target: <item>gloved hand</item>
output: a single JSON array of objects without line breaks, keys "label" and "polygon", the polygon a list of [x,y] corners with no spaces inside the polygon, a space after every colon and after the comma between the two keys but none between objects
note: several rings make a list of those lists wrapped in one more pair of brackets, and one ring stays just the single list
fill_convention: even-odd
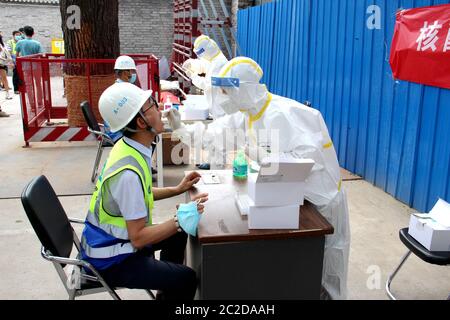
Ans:
[{"label": "gloved hand", "polygon": [[265,158],[269,157],[270,155],[265,148],[263,148],[252,143],[251,145],[247,144],[245,147],[245,152],[248,157],[252,160],[258,163],[259,163]]},{"label": "gloved hand", "polygon": [[173,108],[172,108],[165,114],[168,120],[169,124],[169,125],[173,131],[175,131],[181,128],[182,125],[181,120],[181,115],[177,109]]},{"label": "gloved hand", "polygon": [[197,230],[200,219],[200,215],[197,209],[197,202],[192,202],[188,204],[180,204],[177,213],[178,221],[182,229],[187,233],[193,236],[197,236]]},{"label": "gloved hand", "polygon": [[204,90],[207,88],[207,84],[208,82],[206,77],[202,77],[195,74],[189,78],[191,79],[193,85],[198,88],[202,90]]},{"label": "gloved hand", "polygon": [[192,79],[194,75],[206,74],[209,68],[209,64],[206,61],[198,59],[188,59],[183,63],[182,67],[188,77]]}]

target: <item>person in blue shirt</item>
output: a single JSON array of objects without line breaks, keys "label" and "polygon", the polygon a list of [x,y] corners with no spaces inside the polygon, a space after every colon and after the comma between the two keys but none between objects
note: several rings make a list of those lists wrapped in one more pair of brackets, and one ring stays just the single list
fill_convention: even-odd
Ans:
[{"label": "person in blue shirt", "polygon": [[[34,33],[34,29],[30,26],[24,26],[24,31],[26,38],[17,42],[16,47],[16,51],[17,57],[24,57],[32,55],[44,53],[41,43],[33,39]],[[36,96],[37,100],[36,101],[39,107],[42,107],[44,102],[43,99],[42,76],[42,72],[40,67],[36,64],[33,64],[34,90],[35,88]],[[34,97],[31,90],[27,92],[30,104],[34,104]],[[23,66],[23,72],[26,73],[30,72],[29,65],[25,64]],[[19,81],[23,80],[25,79],[19,79]]]},{"label": "person in blue shirt", "polygon": [[26,38],[17,42],[16,47],[16,52],[18,57],[23,57],[41,53],[44,53],[44,51],[40,43],[41,42],[35,41],[37,40],[32,39],[34,35],[34,29],[30,26],[25,26],[24,29],[25,36]]}]

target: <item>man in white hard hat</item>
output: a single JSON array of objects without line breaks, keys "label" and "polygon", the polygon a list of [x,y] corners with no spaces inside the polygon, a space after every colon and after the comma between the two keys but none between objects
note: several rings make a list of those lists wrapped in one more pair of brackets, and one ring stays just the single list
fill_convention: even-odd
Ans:
[{"label": "man in white hard hat", "polygon": [[134,84],[136,83],[137,77],[136,71],[137,71],[136,65],[134,60],[130,57],[125,55],[121,56],[119,56],[116,60],[114,68],[116,76],[116,82],[128,82]]},{"label": "man in white hard hat", "polygon": [[[184,178],[178,186],[170,188],[153,188],[151,176],[151,144],[155,137],[163,131],[163,124],[157,103],[151,96],[152,92],[143,90],[129,83],[117,83],[105,90],[99,101],[99,109],[103,118],[108,121],[113,132],[122,131],[125,137],[115,144],[103,169],[92,198],[82,238],[82,258],[94,266],[111,286],[139,289],[158,290],[157,298],[189,300],[194,298],[196,287],[196,275],[193,270],[183,265],[187,234],[196,234],[200,214],[204,209],[203,203],[207,200],[207,194],[198,195],[190,204],[180,204],[174,217],[158,225],[152,225],[153,202],[179,195],[190,189],[200,180],[199,173],[193,173]],[[153,258],[156,250],[161,250],[160,260]]]},{"label": "man in white hard hat", "polygon": [[[115,74],[116,78],[116,83],[123,83],[121,82],[135,84],[137,79],[136,69],[137,71],[136,65],[134,61],[131,57],[123,55],[118,57],[115,62],[114,69]],[[118,132],[114,133],[111,131],[109,123],[105,119],[104,125],[106,133],[114,143],[123,137],[122,133]]]}]

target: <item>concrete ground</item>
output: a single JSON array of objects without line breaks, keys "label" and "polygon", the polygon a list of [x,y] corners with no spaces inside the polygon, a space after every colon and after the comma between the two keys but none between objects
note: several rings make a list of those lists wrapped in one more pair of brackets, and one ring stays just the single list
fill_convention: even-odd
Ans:
[{"label": "concrete ground", "polygon": [[[30,225],[20,202],[20,194],[27,183],[34,177],[42,174],[46,175],[54,187],[68,215],[72,217],[84,218],[88,207],[93,186],[90,182],[90,175],[96,152],[96,145],[92,143],[41,143],[32,144],[31,148],[24,148],[19,102],[18,95],[13,100],[4,102],[4,92],[0,92],[0,104],[3,110],[11,114],[11,118],[0,118],[0,135],[3,139],[0,148],[0,252],[2,252],[0,262],[0,299],[66,299],[67,295],[52,265],[40,258],[40,244]],[[410,213],[415,211],[363,180],[343,182],[348,194],[351,230],[351,245],[348,281],[349,299],[365,299],[370,300],[387,299],[384,289],[385,281],[407,250],[398,238],[398,230],[408,225]],[[450,275],[449,268],[430,265],[412,256],[404,266],[393,285],[394,292],[402,299],[421,299],[442,300],[447,298],[450,292]],[[184,195],[176,198],[158,202],[154,213],[156,222],[161,222],[173,215],[176,204],[184,201]],[[190,167],[167,167],[165,171],[165,185],[174,185]],[[124,299],[148,299],[143,291],[133,290],[124,290],[119,292]],[[83,299],[110,299],[109,295],[97,294]]]}]

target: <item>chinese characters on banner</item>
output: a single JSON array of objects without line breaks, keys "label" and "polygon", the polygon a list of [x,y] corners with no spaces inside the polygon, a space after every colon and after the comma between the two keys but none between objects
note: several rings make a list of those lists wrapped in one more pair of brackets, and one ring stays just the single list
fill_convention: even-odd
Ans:
[{"label": "chinese characters on banner", "polygon": [[394,78],[402,80],[444,88],[450,89],[450,5],[441,5],[437,6],[420,8],[399,11],[397,14],[393,40],[391,49],[390,62]]}]

